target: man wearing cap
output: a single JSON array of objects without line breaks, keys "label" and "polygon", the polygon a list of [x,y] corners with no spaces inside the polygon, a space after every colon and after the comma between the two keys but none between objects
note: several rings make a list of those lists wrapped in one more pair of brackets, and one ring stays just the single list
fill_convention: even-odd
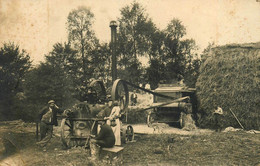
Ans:
[{"label": "man wearing cap", "polygon": [[53,132],[53,125],[58,126],[57,117],[57,113],[63,113],[63,111],[59,109],[60,108],[56,105],[54,100],[50,100],[48,103],[48,106],[44,107],[39,113],[40,127],[40,133],[41,141],[36,144],[44,148],[44,151],[46,151],[46,146],[47,144],[50,140],[52,136]]}]

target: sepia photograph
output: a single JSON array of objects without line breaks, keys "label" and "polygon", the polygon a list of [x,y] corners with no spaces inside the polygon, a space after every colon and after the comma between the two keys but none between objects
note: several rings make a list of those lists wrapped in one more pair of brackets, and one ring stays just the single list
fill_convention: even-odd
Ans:
[{"label": "sepia photograph", "polygon": [[109,0],[0,0],[0,166],[238,166],[260,166],[260,0]]}]

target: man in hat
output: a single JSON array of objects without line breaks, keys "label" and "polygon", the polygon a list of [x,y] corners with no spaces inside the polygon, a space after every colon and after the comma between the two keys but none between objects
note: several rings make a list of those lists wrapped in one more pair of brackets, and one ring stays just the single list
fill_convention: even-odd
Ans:
[{"label": "man in hat", "polygon": [[56,105],[54,100],[50,100],[48,103],[48,106],[47,106],[40,110],[39,114],[40,126],[40,133],[41,141],[36,144],[44,148],[43,149],[45,152],[46,150],[46,146],[47,144],[50,140],[52,136],[53,132],[53,125],[58,126],[57,117],[57,113],[63,113],[63,111],[59,109],[60,108]]}]

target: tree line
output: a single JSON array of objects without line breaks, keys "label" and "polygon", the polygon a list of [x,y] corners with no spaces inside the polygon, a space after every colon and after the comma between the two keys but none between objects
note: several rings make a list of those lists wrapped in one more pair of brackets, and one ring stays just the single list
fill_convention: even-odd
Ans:
[{"label": "tree line", "polygon": [[[84,101],[83,94],[92,79],[98,79],[103,80],[108,89],[112,86],[111,67],[111,58],[110,43],[101,43],[96,36],[92,26],[94,22],[94,14],[89,8],[83,7],[79,7],[68,14],[66,25],[68,36],[68,41],[63,43],[57,43],[53,45],[52,51],[45,55],[45,61],[33,67],[29,54],[14,43],[4,43],[0,50],[0,84],[1,88],[0,99],[0,120],[16,119],[33,120],[37,114],[37,112],[49,99],[53,99],[61,106],[65,108],[69,107],[77,101]],[[117,62],[118,78],[126,80],[137,85],[141,84],[149,83],[154,90],[160,83],[175,83],[181,80],[189,87],[195,87],[199,67],[201,62],[196,52],[198,48],[194,39],[186,39],[186,29],[182,22],[177,18],[173,18],[168,24],[166,28],[162,30],[157,27],[147,13],[144,7],[136,2],[134,2],[120,9],[121,14],[117,21],[119,24],[117,34]],[[141,57],[147,59],[148,64],[144,66],[141,61]]]}]

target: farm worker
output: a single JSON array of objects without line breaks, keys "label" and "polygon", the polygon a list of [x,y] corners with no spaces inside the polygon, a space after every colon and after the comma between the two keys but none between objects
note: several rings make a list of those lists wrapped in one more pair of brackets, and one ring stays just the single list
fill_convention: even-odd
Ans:
[{"label": "farm worker", "polygon": [[223,111],[221,107],[217,107],[214,112],[215,126],[216,133],[217,132],[221,131],[221,126],[220,121],[223,115]]},{"label": "farm worker", "polygon": [[135,91],[134,89],[133,94],[131,94],[131,105],[134,105],[135,106],[137,102],[137,98],[136,89]]},{"label": "farm worker", "polygon": [[111,127],[112,126],[107,125],[105,121],[101,121],[97,122],[100,124],[100,131],[98,135],[96,137],[93,135],[91,136],[95,139],[90,140],[93,142],[97,144],[102,148],[103,147],[109,148],[114,146],[115,144],[115,136],[113,131]]},{"label": "farm worker", "polygon": [[[143,86],[141,82],[139,85],[140,88],[143,88]],[[143,91],[139,89],[139,93],[142,94]]]},{"label": "farm worker", "polygon": [[[150,84],[148,82],[145,86],[146,91],[147,90],[151,90]],[[145,93],[148,94],[148,92]]]},{"label": "farm worker", "polygon": [[[112,101],[107,101],[105,104],[104,108],[102,108],[102,109],[96,116],[99,118],[104,118],[105,120],[110,119],[108,117],[110,116],[112,108]],[[98,125],[97,130],[98,133],[100,130],[100,125]],[[109,125],[111,124],[109,123],[108,123]]]},{"label": "farm worker", "polygon": [[120,131],[121,127],[121,123],[119,119],[120,117],[120,113],[121,109],[120,109],[118,101],[115,101],[113,105],[114,106],[109,117],[105,119],[109,119],[107,123],[109,124],[107,125],[111,125],[113,131],[115,136],[115,145],[121,145]]},{"label": "farm worker", "polygon": [[148,82],[145,86],[145,89],[150,90],[151,90],[150,85]]},{"label": "farm worker", "polygon": [[112,101],[107,101],[109,102],[106,102],[104,107],[97,115],[97,117],[103,118],[108,117],[110,116],[112,108]]},{"label": "farm worker", "polygon": [[98,121],[99,124],[101,129],[100,130],[99,134],[95,137],[95,135],[91,135],[90,144],[91,161],[92,160],[96,160],[98,157],[100,152],[100,148],[106,147],[104,148],[110,148],[114,146],[115,142],[115,138],[114,133],[110,125],[106,124],[106,122],[104,121]]},{"label": "farm worker", "polygon": [[48,106],[47,106],[40,110],[39,114],[40,124],[40,133],[41,141],[36,143],[38,145],[44,148],[43,149],[45,152],[46,150],[46,146],[47,144],[50,140],[52,136],[53,132],[53,125],[57,126],[58,125],[57,118],[57,113],[62,113],[63,111],[56,105],[54,100],[50,100],[48,103]]}]

